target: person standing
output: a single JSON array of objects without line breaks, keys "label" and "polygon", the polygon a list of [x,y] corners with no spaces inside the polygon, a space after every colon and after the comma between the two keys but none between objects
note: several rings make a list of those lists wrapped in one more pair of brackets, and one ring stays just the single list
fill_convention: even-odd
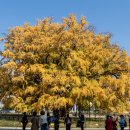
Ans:
[{"label": "person standing", "polygon": [[59,130],[59,115],[57,113],[54,117],[54,128],[55,130]]},{"label": "person standing", "polygon": [[70,119],[69,114],[68,113],[65,119],[66,129],[66,130],[70,130],[71,128],[71,117]]},{"label": "person standing", "polygon": [[121,130],[124,130],[125,124],[125,122],[124,115],[120,115],[120,121],[119,122]]},{"label": "person standing", "polygon": [[23,114],[22,121],[21,119],[23,130],[26,130],[26,128],[28,121],[27,116],[25,111]]},{"label": "person standing", "polygon": [[45,115],[45,111],[41,111],[41,115],[39,121],[41,129],[42,130],[47,130],[48,129],[47,125],[48,127],[47,120],[47,116]]},{"label": "person standing", "polygon": [[31,120],[32,125],[31,126],[31,130],[38,130],[39,128],[39,122],[37,116],[36,118],[37,113],[35,112],[33,112],[33,116]]},{"label": "person standing", "polygon": [[50,114],[51,113],[47,112],[47,118],[48,126],[48,130],[50,130],[51,119]]},{"label": "person standing", "polygon": [[84,125],[85,119],[83,114],[82,113],[79,117],[80,124],[81,130],[84,130]]},{"label": "person standing", "polygon": [[112,117],[108,115],[107,114],[107,118],[105,122],[105,129],[108,130],[113,130],[113,124]]},{"label": "person standing", "polygon": [[117,130],[117,125],[118,117],[112,120],[113,122],[113,130]]}]

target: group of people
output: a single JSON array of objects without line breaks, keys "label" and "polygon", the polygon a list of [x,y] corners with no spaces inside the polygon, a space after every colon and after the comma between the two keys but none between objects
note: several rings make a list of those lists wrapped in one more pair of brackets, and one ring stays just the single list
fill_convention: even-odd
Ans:
[{"label": "group of people", "polygon": [[[83,114],[79,114],[79,117],[77,123],[77,127],[80,127],[82,129],[80,130],[84,130],[84,125],[85,119]],[[70,116],[69,118],[69,114],[68,113],[65,119],[66,129],[66,130],[70,130],[71,128],[71,126],[72,122]]]},{"label": "group of people", "polygon": [[[60,115],[56,114],[51,118],[50,114],[48,112],[46,116],[45,111],[41,111],[40,116],[38,119],[37,114],[34,110],[33,115],[31,119],[31,130],[38,130],[40,126],[41,130],[48,130],[50,129],[50,125],[52,121],[54,124],[54,130],[59,130],[59,116]],[[69,115],[68,113],[64,119],[64,122],[66,126],[66,130],[70,130],[71,128],[72,120],[70,116]],[[80,130],[84,130],[84,115],[82,114],[80,114],[79,117],[77,124],[77,127],[79,127],[82,129]],[[23,116],[21,121],[23,126],[23,130],[25,130],[28,122],[28,119],[25,111],[23,114]]]},{"label": "group of people", "polygon": [[[37,112],[34,111],[32,114],[31,123],[31,130],[39,130],[39,125],[41,128],[41,130],[49,130],[50,122],[51,122],[49,113],[48,112],[46,117],[45,112],[46,111],[41,111],[41,113],[39,114],[41,114],[39,119],[37,116]],[[25,111],[23,114],[23,116],[21,122],[22,122],[23,130],[26,130],[26,127],[28,123],[28,119]]]},{"label": "group of people", "polygon": [[118,122],[118,117],[115,118],[115,120],[112,116],[108,115],[107,116],[105,123],[105,129],[108,130],[117,130],[117,125],[119,122],[120,128],[121,130],[125,130],[124,129],[127,125],[127,123],[124,117],[124,115],[120,115],[120,119]]},{"label": "group of people", "polygon": [[[41,111],[40,116],[38,119],[37,114],[34,110],[33,115],[31,119],[31,130],[38,130],[40,126],[41,130],[48,130],[50,129],[50,125],[52,121],[54,124],[54,130],[59,130],[59,124],[60,124],[59,120],[59,116],[58,114],[54,114],[54,115],[52,118],[49,113],[45,114],[45,111]],[[118,117],[114,118],[112,116],[108,115],[107,116],[107,117],[105,121],[105,129],[108,130],[117,130],[117,126],[119,122],[120,128],[120,130],[124,130],[124,129],[127,125],[127,123],[125,119],[124,115],[120,115],[120,119],[118,122]],[[64,119],[64,122],[66,126],[66,130],[70,130],[71,129],[72,121],[72,120],[68,113]],[[80,130],[84,130],[84,123],[85,119],[83,114],[79,114],[79,117],[77,123],[77,127],[79,127],[82,129]],[[28,122],[27,116],[25,111],[23,114],[23,116],[21,121],[23,125],[23,130],[25,130]]]}]

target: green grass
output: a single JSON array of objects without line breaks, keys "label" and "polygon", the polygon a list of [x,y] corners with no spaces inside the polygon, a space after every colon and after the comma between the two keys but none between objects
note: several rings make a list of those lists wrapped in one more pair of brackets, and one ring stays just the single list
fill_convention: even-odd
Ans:
[{"label": "green grass", "polygon": [[[22,126],[21,122],[14,120],[15,121],[2,119],[0,121],[0,127],[6,127],[4,126],[9,127],[22,127]],[[85,126],[85,127],[90,128],[99,128],[104,127],[104,121],[86,121]],[[61,128],[65,127],[64,122],[63,124],[63,120],[60,124],[60,127],[63,127]],[[76,126],[76,122],[73,122],[72,125],[73,128],[77,127]],[[32,126],[31,125],[30,121],[27,126],[28,127]],[[52,127],[55,125],[52,123],[51,126]]]},{"label": "green grass", "polygon": [[17,121],[14,120],[14,121],[2,119],[0,121],[0,127],[6,127],[4,126],[9,127],[21,127],[22,126],[21,122]]}]

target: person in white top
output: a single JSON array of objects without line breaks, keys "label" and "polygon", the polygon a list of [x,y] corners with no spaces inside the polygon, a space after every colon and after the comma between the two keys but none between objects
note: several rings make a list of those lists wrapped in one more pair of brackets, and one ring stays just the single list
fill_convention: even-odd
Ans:
[{"label": "person in white top", "polygon": [[48,130],[47,125],[48,127],[47,117],[48,116],[46,116],[44,111],[41,111],[41,115],[39,121],[41,128],[41,130]]}]

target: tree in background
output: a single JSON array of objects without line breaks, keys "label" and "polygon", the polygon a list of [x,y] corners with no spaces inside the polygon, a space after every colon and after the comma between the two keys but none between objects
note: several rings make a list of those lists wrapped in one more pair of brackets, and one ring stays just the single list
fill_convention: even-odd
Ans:
[{"label": "tree in background", "polygon": [[120,49],[118,45],[110,43],[110,35],[96,34],[89,27],[88,23],[83,16],[78,22],[73,14],[67,18],[63,18],[63,23],[57,23],[53,22],[51,18],[46,18],[37,22],[37,24],[32,26],[28,24],[24,24],[23,26],[17,26],[14,28],[10,29],[8,35],[4,39],[4,44],[5,48],[1,55],[4,59],[4,63],[1,68],[6,75],[4,79],[4,76],[0,86],[3,91],[1,98],[5,104],[5,105],[18,111],[30,111],[34,109],[39,111],[43,108],[54,110],[61,109],[67,109],[71,108],[75,104],[81,109],[85,109],[90,103],[95,104],[96,107],[109,111],[115,111],[122,112],[130,108],[128,102],[130,95],[130,90],[129,69],[130,59],[125,50]]}]

